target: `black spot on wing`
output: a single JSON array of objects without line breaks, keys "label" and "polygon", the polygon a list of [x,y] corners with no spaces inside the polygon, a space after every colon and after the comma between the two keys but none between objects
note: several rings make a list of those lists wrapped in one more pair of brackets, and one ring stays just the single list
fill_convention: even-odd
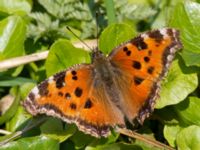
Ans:
[{"label": "black spot on wing", "polygon": [[141,70],[141,66],[142,67],[140,62],[138,61],[133,61],[132,67],[139,70],[140,68]]},{"label": "black spot on wing", "polygon": [[152,74],[155,68],[151,66],[149,68],[148,66],[147,72],[150,74]]},{"label": "black spot on wing", "polygon": [[131,54],[131,51],[127,51],[126,54],[128,56],[132,55]]},{"label": "black spot on wing", "polygon": [[65,79],[66,71],[64,71],[59,73],[58,73],[53,76],[55,78],[53,78],[56,83],[56,87],[59,89],[63,87],[64,85],[65,87]]},{"label": "black spot on wing", "polygon": [[145,58],[144,56],[144,61],[147,62],[151,61],[150,60],[150,58],[146,56]]},{"label": "black spot on wing", "polygon": [[150,49],[148,52],[149,57],[150,56],[152,55],[152,51]]},{"label": "black spot on wing", "polygon": [[73,76],[77,74],[78,73],[74,70],[72,71],[71,72]]},{"label": "black spot on wing", "polygon": [[144,39],[140,36],[138,36],[138,37],[132,40],[131,39],[131,43],[137,47],[139,51],[140,50],[143,50],[148,48],[148,46],[144,41]]},{"label": "black spot on wing", "polygon": [[156,39],[154,40],[158,43],[159,43],[163,40],[163,36],[160,32],[159,30],[154,30],[156,31],[149,32],[149,34],[148,34],[150,38]]},{"label": "black spot on wing", "polygon": [[58,96],[61,96],[62,98],[63,94],[62,92],[58,92]]},{"label": "black spot on wing", "polygon": [[74,80],[78,80],[78,77],[76,76],[72,76],[73,81]]},{"label": "black spot on wing", "polygon": [[83,91],[82,90],[80,87],[77,87],[74,92],[74,93],[77,97],[81,97]]},{"label": "black spot on wing", "polygon": [[128,49],[129,48],[125,46],[123,49],[123,51],[127,54],[125,55],[130,56],[131,55],[131,51]]},{"label": "black spot on wing", "polygon": [[65,97],[68,101],[71,97],[70,93],[66,93],[65,96]]},{"label": "black spot on wing", "polygon": [[30,92],[28,96],[31,101],[34,101],[35,97],[34,93]]},{"label": "black spot on wing", "polygon": [[126,48],[125,46],[123,49],[124,52],[127,52],[128,50],[127,46]]},{"label": "black spot on wing", "polygon": [[71,71],[73,81],[74,80],[78,80],[77,73],[77,72],[73,70],[74,71]]},{"label": "black spot on wing", "polygon": [[74,103],[70,103],[70,108],[74,110],[76,109],[76,104]]},{"label": "black spot on wing", "polygon": [[86,101],[85,106],[84,104],[84,108],[88,109],[92,107],[92,103],[89,97]]},{"label": "black spot on wing", "polygon": [[145,80],[143,78],[135,76],[134,79],[134,81],[135,85],[139,85]]},{"label": "black spot on wing", "polygon": [[41,82],[38,86],[39,93],[41,96],[45,96],[49,93],[48,88],[48,80],[44,80],[46,81]]}]

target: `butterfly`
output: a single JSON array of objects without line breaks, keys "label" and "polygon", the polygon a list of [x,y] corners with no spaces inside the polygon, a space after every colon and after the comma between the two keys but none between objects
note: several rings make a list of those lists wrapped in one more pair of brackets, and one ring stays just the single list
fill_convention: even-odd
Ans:
[{"label": "butterfly", "polygon": [[113,49],[111,53],[106,57],[99,49],[93,49],[91,57],[91,64],[79,64],[71,67],[50,77],[31,90],[23,104],[23,105],[28,112],[33,115],[44,114],[59,118],[68,123],[74,123],[78,126],[79,130],[97,137],[106,137],[109,135],[112,128],[119,127],[123,128],[126,127],[125,119],[131,123],[135,120],[142,124],[145,119],[151,114],[154,108],[154,105],[159,94],[161,81],[166,74],[171,63],[175,55],[176,51],[182,48],[179,36],[179,31],[171,28],[163,28],[143,33]]}]

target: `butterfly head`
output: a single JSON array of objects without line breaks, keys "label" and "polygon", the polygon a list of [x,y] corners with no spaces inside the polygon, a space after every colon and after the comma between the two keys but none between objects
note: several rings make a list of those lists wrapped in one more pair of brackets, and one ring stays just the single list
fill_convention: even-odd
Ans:
[{"label": "butterfly head", "polygon": [[106,58],[104,54],[98,49],[98,47],[94,49],[93,50],[91,54],[92,63],[94,63],[96,61],[100,60],[104,60]]}]

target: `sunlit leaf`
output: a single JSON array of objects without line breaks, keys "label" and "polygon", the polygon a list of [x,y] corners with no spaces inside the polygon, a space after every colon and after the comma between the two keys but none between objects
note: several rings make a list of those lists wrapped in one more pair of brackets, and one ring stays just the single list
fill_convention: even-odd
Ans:
[{"label": "sunlit leaf", "polygon": [[24,149],[33,150],[40,150],[38,149],[43,150],[47,149],[50,150],[59,150],[59,142],[53,139],[43,136],[34,136],[36,137],[23,138],[16,141],[10,142],[1,146],[0,149],[1,150],[26,150]]},{"label": "sunlit leaf", "polygon": [[200,127],[198,126],[192,125],[194,126],[190,126],[180,131],[177,136],[177,145],[179,150],[199,150],[200,148]]},{"label": "sunlit leaf", "polygon": [[13,0],[15,1],[11,0],[1,0],[0,3],[0,11],[5,12],[3,13],[14,14],[25,15],[29,13],[30,13],[31,9],[31,1],[29,0]]},{"label": "sunlit leaf", "polygon": [[175,60],[172,65],[166,78],[166,79],[163,80],[162,85],[160,96],[160,97],[156,102],[156,108],[162,108],[168,105],[176,104],[182,101],[192,92],[197,88],[198,84],[198,80],[197,75],[196,73],[187,73],[183,72],[182,68],[184,68],[189,72],[190,70],[190,68],[185,67],[181,60]]},{"label": "sunlit leaf", "polygon": [[90,57],[88,52],[84,51],[84,50],[79,48],[75,48],[68,40],[61,39],[57,41],[51,46],[50,51],[48,57],[46,61],[45,67],[46,67],[47,76],[49,76],[58,72],[62,70],[65,70],[66,68],[76,64],[85,63],[90,61]]},{"label": "sunlit leaf", "polygon": [[177,105],[174,106],[174,108],[181,120],[185,122],[187,124],[192,124],[199,125],[200,127],[200,112],[199,114],[200,106],[200,99],[196,97],[190,97],[188,98],[182,102]]},{"label": "sunlit leaf", "polygon": [[17,92],[16,96],[12,102],[12,103],[8,109],[0,116],[0,125],[4,123],[10,119],[14,114],[15,116],[15,114],[17,110],[18,104],[19,106],[20,98],[20,94],[18,93]]},{"label": "sunlit leaf", "polygon": [[187,66],[196,65],[196,66],[200,66],[200,58],[199,60],[200,54],[200,42],[199,44],[200,38],[200,16],[200,4],[192,1],[186,1],[183,3],[178,3],[173,12],[172,17],[170,22],[170,26],[177,28],[180,30],[181,39],[183,43],[184,48],[181,54]]},{"label": "sunlit leaf", "polygon": [[24,21],[18,16],[11,16],[7,18],[0,21],[0,60],[2,60],[13,57],[19,56],[24,54],[24,43],[26,31],[26,27]]},{"label": "sunlit leaf", "polygon": [[67,139],[73,135],[76,131],[77,129],[75,125],[67,125],[60,120],[55,118],[50,118],[40,127],[42,134],[43,134],[48,137],[50,137],[54,139],[59,140],[61,142],[65,141]]},{"label": "sunlit leaf", "polygon": [[99,40],[99,49],[105,53],[106,54],[108,54],[110,51],[124,42],[131,39],[136,35],[136,31],[132,29],[129,25],[125,24],[115,24],[108,26],[102,33]]}]

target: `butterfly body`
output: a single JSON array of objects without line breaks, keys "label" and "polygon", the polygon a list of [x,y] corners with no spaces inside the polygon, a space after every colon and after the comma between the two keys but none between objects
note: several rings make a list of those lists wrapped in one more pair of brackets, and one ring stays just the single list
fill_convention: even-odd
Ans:
[{"label": "butterfly body", "polygon": [[24,106],[28,112],[34,115],[41,114],[57,117],[69,123],[76,123],[80,130],[97,137],[102,136],[108,136],[110,132],[110,128],[119,127],[125,127],[125,118],[132,123],[135,119],[142,124],[144,120],[153,110],[154,105],[160,89],[160,82],[165,75],[174,57],[175,52],[182,47],[179,38],[178,30],[167,28],[166,29],[156,30],[142,34],[135,38],[122,44],[116,48],[107,56],[103,54],[97,49],[92,52],[92,63],[76,65],[49,78],[41,83],[32,90],[24,102]]}]

